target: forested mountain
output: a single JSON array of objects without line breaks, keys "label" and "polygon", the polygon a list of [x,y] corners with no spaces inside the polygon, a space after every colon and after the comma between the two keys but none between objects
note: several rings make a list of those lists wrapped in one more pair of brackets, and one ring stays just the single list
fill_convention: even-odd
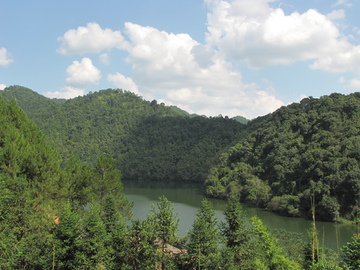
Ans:
[{"label": "forested mountain", "polygon": [[[360,93],[348,95],[333,94],[316,99],[311,97],[282,108],[271,114],[252,120],[246,125],[224,117],[208,117],[189,115],[181,110],[158,103],[154,100],[150,102],[130,92],[108,89],[69,100],[62,104],[56,101],[42,97],[30,90],[15,86],[0,92],[5,97],[9,99],[15,98],[31,118],[36,122],[52,144],[57,147],[66,164],[69,157],[76,155],[83,161],[95,164],[98,157],[104,154],[114,158],[116,167],[121,170],[124,179],[146,181],[206,181],[206,192],[208,196],[226,198],[232,195],[240,194],[243,201],[289,216],[310,216],[314,206],[317,218],[331,221],[345,219],[355,220],[359,217],[360,183]],[[33,101],[42,104],[37,106],[29,104]]]},{"label": "forested mountain", "polygon": [[213,169],[206,182],[208,195],[216,197],[226,197],[232,194],[241,194],[242,200],[290,216],[310,215],[312,205],[315,209],[317,218],[325,220],[337,220],[342,217],[353,220],[359,217],[360,195],[360,92],[351,95],[333,94],[316,99],[309,97],[301,101],[279,109],[270,115],[255,120],[249,125],[250,133],[248,137],[235,145],[223,154],[220,159],[217,167]]},{"label": "forested mountain", "polygon": [[[211,165],[222,150],[230,145],[241,136],[245,126],[237,121],[221,117],[209,118],[201,116],[190,115],[174,106],[169,107],[158,103],[154,100],[150,102],[128,91],[107,89],[69,100],[62,104],[50,99],[43,97],[28,89],[14,85],[0,92],[7,100],[16,99],[18,103],[38,125],[48,138],[58,148],[64,160],[73,155],[78,155],[81,160],[94,163],[98,156],[104,153],[114,158],[125,179],[148,181],[204,181]],[[41,105],[30,105],[33,101]]]},{"label": "forested mountain", "polygon": [[216,218],[210,200],[203,201],[187,237],[182,239],[177,236],[178,222],[173,206],[164,196],[159,198],[158,204],[153,206],[147,218],[143,220],[130,220],[130,205],[122,193],[121,172],[114,167],[114,160],[104,155],[100,155],[92,167],[72,157],[61,167],[61,160],[56,150],[50,147],[45,136],[40,130],[14,102],[8,103],[0,96],[0,269],[176,269],[305,269],[359,269],[360,235],[355,235],[349,243],[342,248],[342,257],[337,259],[335,253],[324,250],[319,244],[315,231],[309,232],[309,243],[304,243],[299,235],[270,231],[257,216],[247,219],[237,196],[232,196],[224,212],[225,222],[219,223]]}]

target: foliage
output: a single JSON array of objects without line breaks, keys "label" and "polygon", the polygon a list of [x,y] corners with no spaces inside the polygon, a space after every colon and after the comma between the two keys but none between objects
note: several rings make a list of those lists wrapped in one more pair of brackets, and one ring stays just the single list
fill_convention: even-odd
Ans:
[{"label": "foliage", "polygon": [[354,93],[349,95],[333,94],[316,99],[310,97],[301,101],[279,109],[273,113],[250,122],[247,128],[249,135],[223,153],[216,167],[212,169],[206,181],[207,195],[215,197],[228,197],[234,188],[241,196],[242,200],[264,207],[284,215],[310,217],[312,197],[314,199],[318,219],[329,221],[334,221],[344,218],[353,220],[359,215],[360,181],[360,141],[359,137],[360,121],[360,93]]},{"label": "foliage", "polygon": [[124,179],[146,181],[196,181],[203,182],[217,155],[241,136],[245,125],[233,120],[221,117],[208,118],[202,116],[190,115],[174,106],[166,106],[162,103],[158,104],[156,100],[149,102],[130,92],[118,89],[114,90],[109,89],[68,100],[62,103],[43,97],[28,89],[18,86],[11,86],[0,92],[8,100],[16,99],[18,103],[26,112],[30,118],[34,120],[52,143],[59,150],[66,163],[68,158],[75,155],[79,157],[81,161],[94,165],[98,157],[103,154],[114,159],[116,167],[122,171]]},{"label": "foliage", "polygon": [[190,257],[190,259],[196,269],[217,269],[219,266],[220,253],[219,248],[219,234],[217,221],[212,205],[210,201],[206,199],[202,201],[202,204],[196,215],[197,217],[193,223],[193,227],[189,233],[189,237],[188,250]]},{"label": "foliage", "polygon": [[354,235],[349,243],[342,248],[342,251],[344,258],[345,265],[350,269],[359,269],[360,267],[360,235],[359,233]]},{"label": "foliage", "polygon": [[259,237],[258,247],[261,253],[265,255],[256,263],[262,268],[267,262],[269,269],[301,269],[300,265],[286,257],[283,251],[277,243],[276,238],[271,234],[258,217],[254,216],[251,220],[253,227],[254,225],[255,234]]},{"label": "foliage", "polygon": [[[219,226],[210,201],[204,199],[191,229],[181,248],[181,255],[165,254],[165,249],[178,244],[177,229],[178,220],[169,201],[164,197],[159,198],[159,202],[145,220],[129,221],[131,205],[122,194],[121,173],[115,166],[114,158],[100,154],[91,166],[74,157],[63,163],[58,154],[49,144],[45,136],[40,130],[13,101],[8,103],[0,96],[0,269],[152,269],[156,268],[171,269],[299,269],[301,264],[307,269],[359,269],[359,235],[355,235],[349,243],[342,248],[343,262],[336,262],[319,247],[315,225],[310,231],[310,244],[306,245],[293,235],[289,236],[283,232],[271,233],[258,217],[254,217],[248,222],[238,200],[241,195],[256,204],[264,204],[269,201],[274,210],[292,213],[303,204],[317,207],[319,214],[326,218],[334,218],[348,212],[355,213],[359,197],[347,197],[341,192],[349,192],[348,196],[356,196],[358,180],[358,145],[357,138],[348,134],[336,138],[341,146],[331,143],[336,150],[326,147],[317,149],[311,143],[311,137],[318,137],[318,133],[305,136],[308,142],[299,159],[293,156],[292,162],[298,161],[307,176],[312,176],[308,182],[301,178],[287,182],[287,169],[278,162],[271,172],[265,161],[271,153],[264,154],[265,148],[254,148],[250,139],[229,149],[231,155],[221,157],[223,163],[229,162],[230,167],[214,168],[211,178],[213,195],[230,196],[225,212],[226,221]],[[346,122],[356,113],[356,100],[349,105],[346,97],[335,95],[325,104],[341,100]],[[266,143],[261,138],[252,135],[259,146]],[[295,176],[296,166],[288,160],[288,164]],[[255,121],[248,128],[253,128],[262,123]],[[335,154],[336,151],[345,154],[345,158]],[[153,109],[163,105],[152,103]],[[250,155],[254,162],[246,163]],[[269,178],[263,179],[266,173],[270,173]],[[317,164],[309,163],[308,157]],[[325,109],[318,104],[320,112]],[[329,151],[333,151],[331,156],[327,156]],[[276,182],[271,174],[276,174]],[[307,109],[315,104],[309,103]],[[261,163],[264,167],[253,165]],[[327,137],[321,140],[333,140]],[[326,169],[334,173],[329,175]],[[324,125],[317,117],[319,124]],[[315,129],[310,125],[308,130]],[[345,207],[344,202],[350,203]]]}]

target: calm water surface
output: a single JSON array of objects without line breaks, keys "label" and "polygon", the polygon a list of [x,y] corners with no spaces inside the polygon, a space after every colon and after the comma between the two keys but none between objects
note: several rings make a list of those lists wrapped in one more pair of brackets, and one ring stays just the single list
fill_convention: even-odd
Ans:
[{"label": "calm water surface", "polygon": [[[178,235],[181,237],[186,235],[188,231],[192,228],[193,221],[195,220],[197,211],[201,205],[201,201],[205,198],[200,187],[194,184],[183,185],[175,184],[144,184],[124,182],[124,192],[126,196],[130,201],[134,202],[134,206],[132,210],[134,219],[145,219],[150,212],[151,204],[157,204],[159,196],[165,195],[174,207],[174,212],[180,218]],[[301,233],[305,241],[307,238],[307,231],[311,226],[311,221],[299,218],[292,218],[279,216],[273,213],[267,212],[261,209],[242,205],[249,218],[256,215],[262,219],[265,225],[272,229],[284,229],[290,232]],[[325,245],[325,247],[330,248],[337,251],[339,247],[347,243],[355,232],[357,232],[359,228],[355,226],[339,224],[335,224],[326,222],[317,222],[316,224],[319,231],[320,243]],[[223,212],[227,203],[222,200],[211,199],[218,220],[224,221],[224,217]]]}]

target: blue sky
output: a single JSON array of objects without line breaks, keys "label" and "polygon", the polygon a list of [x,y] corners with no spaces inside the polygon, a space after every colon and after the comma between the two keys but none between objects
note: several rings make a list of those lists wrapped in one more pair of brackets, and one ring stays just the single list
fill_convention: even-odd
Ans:
[{"label": "blue sky", "polygon": [[335,92],[347,94],[360,90],[360,2],[353,0],[222,0],[164,0],[159,1],[139,0],[130,1],[114,0],[95,1],[91,0],[63,1],[33,0],[0,0],[0,89],[12,85],[23,85],[47,97],[70,98],[107,88],[120,88],[134,92],[148,100],[155,99],[168,105],[176,105],[190,112],[211,116],[224,115],[231,116],[240,115],[251,118],[264,115],[292,102],[297,102],[307,96],[317,97]]}]

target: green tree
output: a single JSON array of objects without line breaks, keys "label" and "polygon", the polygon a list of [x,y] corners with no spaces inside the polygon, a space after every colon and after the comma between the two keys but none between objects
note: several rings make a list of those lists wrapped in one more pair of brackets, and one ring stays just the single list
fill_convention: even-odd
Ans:
[{"label": "green tree", "polygon": [[159,243],[161,247],[162,251],[160,259],[161,259],[162,269],[169,269],[168,264],[170,264],[172,260],[171,261],[170,254],[166,251],[167,244],[174,245],[177,239],[178,224],[179,220],[173,211],[173,208],[170,202],[165,196],[159,197],[159,202],[156,206],[152,204],[152,211],[151,209],[152,217],[155,227],[155,234]]},{"label": "green tree", "polygon": [[126,247],[127,247],[125,256],[126,262],[126,266],[124,266],[124,269],[142,270],[143,269],[154,269],[158,261],[157,246],[155,245],[156,237],[154,231],[154,227],[153,220],[146,219],[145,221],[135,220],[133,221],[131,226],[127,232],[126,239]]},{"label": "green tree", "polygon": [[53,235],[54,242],[53,243],[53,265],[54,269],[76,269],[77,263],[75,260],[75,255],[77,251],[76,243],[77,239],[80,235],[80,226],[79,228],[80,217],[73,208],[70,202],[65,203],[60,212],[59,221],[54,230]]},{"label": "green tree", "polygon": [[251,222],[254,227],[254,231],[258,238],[258,253],[256,259],[257,269],[275,269],[273,270],[301,269],[300,265],[286,257],[282,249],[278,244],[276,239],[268,230],[268,229],[257,216],[251,217]]},{"label": "green tree", "polygon": [[344,246],[341,251],[342,251],[343,256],[345,264],[348,268],[349,269],[360,269],[360,234],[356,234],[352,237],[351,241]]},{"label": "green tree", "polygon": [[113,251],[113,255],[111,261],[111,265],[108,266],[108,269],[120,269],[124,266],[126,253],[126,243],[125,238],[126,232],[125,221],[123,217],[122,219],[121,213],[117,211],[117,209],[115,205],[115,201],[114,197],[110,195],[105,198],[105,203],[102,212],[102,217],[105,228],[109,238],[109,245]]},{"label": "green tree", "polygon": [[189,251],[190,258],[193,264],[196,269],[216,269],[220,266],[219,235],[218,225],[212,205],[209,200],[206,199],[202,201],[201,206],[196,215],[196,218],[190,231],[189,234],[188,253]]},{"label": "green tree", "polygon": [[82,227],[80,229],[80,234],[77,238],[75,243],[76,247],[75,259],[76,261],[77,269],[107,269],[110,264],[112,258],[113,252],[112,248],[109,244],[109,236],[106,231],[106,227],[101,218],[101,213],[100,215],[101,208],[99,204],[95,203],[90,205],[90,209],[88,213],[85,217],[82,223]]},{"label": "green tree", "polygon": [[222,224],[221,228],[222,228],[221,232],[225,239],[225,242],[227,247],[226,252],[231,253],[230,257],[231,257],[235,266],[239,269],[252,269],[253,266],[251,262],[254,255],[252,252],[253,248],[251,245],[251,234],[252,234],[250,225],[245,215],[241,205],[238,197],[231,197],[228,201],[226,208],[224,212],[226,222]]}]

